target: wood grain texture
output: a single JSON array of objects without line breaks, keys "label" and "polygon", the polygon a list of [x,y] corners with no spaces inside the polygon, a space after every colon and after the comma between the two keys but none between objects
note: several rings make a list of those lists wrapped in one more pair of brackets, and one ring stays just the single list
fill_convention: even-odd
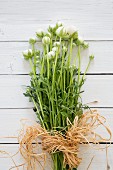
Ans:
[{"label": "wood grain texture", "polygon": [[[104,149],[97,150],[91,147],[87,146],[80,146],[80,150],[79,154],[82,159],[83,159],[79,167],[78,166],[78,170],[86,170],[91,161],[92,157],[94,157],[94,159],[92,161],[91,165],[88,170],[93,170],[97,169],[101,170],[105,170],[107,169],[106,156],[106,150]],[[7,158],[7,164],[6,162],[6,158],[0,158],[0,162],[3,162],[0,165],[0,169],[3,170],[7,170],[13,166],[15,166],[10,158]],[[2,145],[0,149],[2,150],[6,150],[8,152],[12,155],[16,153],[18,150],[19,146],[14,144],[10,145],[6,144],[8,145]],[[111,170],[113,169],[112,157],[113,149],[113,145],[111,145],[108,149],[108,162]],[[20,154],[19,154],[14,158],[16,165],[17,165],[21,164],[25,162]],[[51,168],[51,161],[50,158],[47,162],[46,167],[44,170],[50,170]],[[105,145],[100,145],[100,147],[105,147]],[[19,168],[19,170],[23,170],[23,168]],[[40,167],[38,167],[37,170],[40,170]]]},{"label": "wood grain texture", "polygon": [[[28,98],[23,95],[23,94],[26,90],[26,85],[29,85],[30,81],[30,77],[27,75],[4,75],[6,76],[2,75],[0,77],[0,108],[30,108],[34,105],[30,102],[29,102]],[[87,81],[86,81],[84,86],[83,89],[85,91],[82,96],[83,96],[83,103],[86,104],[95,101],[95,100],[99,102],[97,103],[89,104],[89,106],[94,107],[113,107],[113,93],[112,89],[113,85],[113,76],[111,75],[103,76],[105,75],[96,75],[92,76],[91,75],[87,76]]]},{"label": "wood grain texture", "polygon": [[[22,122],[29,125],[32,124],[28,121],[32,121],[32,123],[36,123],[34,122],[38,121],[38,120],[35,114],[32,109],[0,109],[0,138],[0,143],[18,143],[17,139],[15,138],[3,138],[6,137],[18,137],[18,135],[22,127]],[[101,115],[105,117],[107,121],[107,124],[110,128],[112,132],[113,130],[112,118],[113,116],[113,109],[98,109],[98,111]],[[103,136],[103,137],[108,138],[109,138],[108,134],[104,128],[102,127],[101,127],[97,129],[97,132]],[[111,140],[112,142],[113,140],[113,139]]]},{"label": "wood grain texture", "polygon": [[[32,109],[33,104],[28,102],[28,98],[24,97],[23,93],[26,89],[25,85],[29,85],[30,78],[27,74],[30,72],[29,64],[22,57],[22,51],[28,48],[28,39],[33,36],[35,36],[35,32],[40,28],[46,29],[50,24],[54,24],[58,21],[62,21],[66,25],[75,25],[79,31],[81,36],[90,43],[89,50],[82,51],[82,71],[83,73],[88,60],[88,55],[93,53],[95,55],[95,59],[92,64],[88,72],[87,80],[83,89],[85,92],[83,95],[83,102],[88,103],[96,100],[99,102],[97,103],[90,104],[91,107],[102,107],[99,111],[107,120],[113,133],[113,89],[113,31],[113,0],[74,0],[11,0],[13,1],[5,0],[0,0],[0,136],[17,136],[18,133],[21,126],[20,120],[23,118],[29,119],[36,121],[37,119],[35,114]],[[102,170],[107,170],[106,159],[106,151],[97,150],[84,146],[80,146],[80,154],[84,158],[78,170],[86,170],[93,156],[94,158],[90,167],[88,170],[93,170],[97,169]],[[17,153],[18,147],[17,139],[0,138],[0,150],[5,150],[13,154]],[[8,170],[13,164],[11,160],[12,159],[0,158],[0,170]],[[113,169],[113,160],[112,156],[113,150],[113,143],[108,150],[108,160],[111,170]],[[17,165],[25,161],[18,154],[15,159]],[[106,132],[101,128],[97,131],[106,137]],[[50,170],[50,162],[49,165],[45,170]],[[39,48],[41,48],[39,41],[38,43]],[[105,144],[100,146],[106,147]],[[75,58],[75,52],[73,56]],[[40,168],[36,169],[40,170]]]},{"label": "wood grain texture", "polygon": [[46,27],[50,24],[54,23],[59,20],[60,20],[67,24],[71,24],[76,26],[85,39],[100,40],[113,40],[113,21],[112,23],[113,15],[113,0],[97,0],[99,1],[91,0],[84,0],[86,1],[81,0],[77,1],[73,0],[38,0],[28,0],[24,1],[12,0],[13,1],[5,0],[0,0],[0,41],[21,41],[28,40],[29,37],[33,35],[36,30],[41,27],[45,28]]},{"label": "wood grain texture", "polygon": [[[24,60],[22,54],[22,52],[26,49],[30,48],[28,42],[1,42],[0,45],[0,74],[27,74],[31,71],[30,70],[29,62]],[[85,69],[89,59],[89,55],[94,54],[95,57],[88,71],[88,73],[92,74],[93,73],[97,74],[106,73],[112,73],[113,75],[113,50],[112,52],[113,42],[111,41],[104,41],[106,42],[96,41],[94,42],[88,41],[89,45],[89,49],[86,50],[82,50],[82,71],[83,73]],[[41,49],[41,43],[37,43],[36,47],[40,49]],[[73,58],[75,58],[76,54],[76,53],[75,49],[73,53]]]}]

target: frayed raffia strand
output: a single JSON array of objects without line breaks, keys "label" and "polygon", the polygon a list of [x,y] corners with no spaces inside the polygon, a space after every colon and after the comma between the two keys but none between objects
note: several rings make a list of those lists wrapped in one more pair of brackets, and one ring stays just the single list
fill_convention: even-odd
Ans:
[{"label": "frayed raffia strand", "polygon": [[[50,155],[51,154],[58,152],[62,152],[64,157],[64,162],[63,160],[64,167],[68,164],[70,170],[76,167],[80,164],[81,160],[82,159],[78,157],[79,149],[79,144],[89,143],[98,144],[100,143],[98,142],[103,142],[110,141],[112,136],[110,129],[105,125],[106,120],[103,116],[99,115],[97,111],[93,110],[94,111],[89,111],[83,114],[81,118],[79,120],[77,116],[76,116],[74,120],[73,124],[67,119],[68,128],[65,134],[65,136],[60,132],[56,131],[52,131],[51,133],[44,129],[38,124],[33,125],[26,128],[22,130],[19,137],[20,151],[20,152],[24,158],[27,163],[27,170],[36,169],[36,163],[40,163],[40,159],[44,158],[44,164],[45,164],[46,157],[46,153],[47,151]],[[109,138],[105,138],[95,132],[96,129],[102,125],[105,129],[109,135]],[[39,140],[41,140],[42,151],[39,155],[37,149],[39,149]],[[41,165],[43,170],[45,166]]]}]

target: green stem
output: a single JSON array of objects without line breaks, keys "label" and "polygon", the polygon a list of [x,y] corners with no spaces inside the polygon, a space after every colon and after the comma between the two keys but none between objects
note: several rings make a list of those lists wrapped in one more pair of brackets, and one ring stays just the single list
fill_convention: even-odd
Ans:
[{"label": "green stem", "polygon": [[[49,70],[50,72],[49,63],[49,59],[47,55],[47,65],[48,67],[47,72],[48,80],[49,78]],[[49,45],[46,45],[47,53],[48,54],[49,51],[48,46]]]},{"label": "green stem", "polygon": [[[37,95],[40,107],[43,118],[44,118],[44,114],[42,104],[41,100],[42,102],[41,98],[41,94],[39,92],[39,95],[36,87],[36,95]],[[36,74],[34,70],[33,64],[31,59],[29,59],[32,70],[34,75],[33,82],[34,86],[36,86]],[[46,125],[48,128],[47,122]]]},{"label": "green stem", "polygon": [[80,82],[80,76],[81,64],[81,59],[80,50],[80,46],[78,46],[78,85]]}]

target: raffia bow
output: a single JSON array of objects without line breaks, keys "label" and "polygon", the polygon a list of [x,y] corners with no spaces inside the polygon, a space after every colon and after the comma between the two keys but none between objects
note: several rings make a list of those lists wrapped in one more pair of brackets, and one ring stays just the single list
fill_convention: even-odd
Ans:
[{"label": "raffia bow", "polygon": [[[81,160],[82,159],[78,157],[79,150],[79,146],[80,144],[89,143],[93,143],[98,144],[99,142],[103,142],[110,141],[110,140],[112,136],[110,129],[105,125],[106,120],[103,116],[99,115],[97,111],[93,110],[94,111],[89,111],[83,114],[81,118],[75,117],[73,124],[68,120],[67,119],[68,128],[65,134],[65,135],[60,132],[56,131],[52,131],[52,133],[48,132],[44,129],[38,124],[36,124],[32,126],[27,127],[27,128],[22,130],[19,139],[20,147],[20,151],[22,155],[26,161],[28,170],[34,169],[35,170],[36,168],[36,164],[40,162],[40,158],[44,157],[45,159],[46,155],[46,152],[52,154],[56,152],[62,152],[64,157],[64,167],[68,164],[70,170],[76,167],[80,164]],[[101,125],[105,128],[109,135],[108,139],[102,137],[102,136],[95,132],[96,129]],[[39,155],[37,152],[37,148],[39,148],[39,140],[41,139],[42,149],[42,151]],[[42,169],[44,169],[44,166],[42,166]]]}]

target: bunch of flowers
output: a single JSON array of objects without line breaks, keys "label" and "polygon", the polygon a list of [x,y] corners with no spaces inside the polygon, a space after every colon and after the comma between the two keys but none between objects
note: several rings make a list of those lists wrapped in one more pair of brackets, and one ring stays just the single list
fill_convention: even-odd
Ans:
[{"label": "bunch of flowers", "polygon": [[[88,48],[88,44],[80,37],[77,30],[74,26],[66,27],[60,22],[53,26],[49,26],[46,32],[42,30],[36,31],[36,38],[30,38],[29,42],[32,48],[23,52],[24,58],[29,61],[31,68],[30,77],[31,75],[31,80],[30,84],[27,88],[25,95],[34,103],[34,110],[40,122],[40,125],[43,130],[40,131],[46,133],[46,136],[42,137],[45,139],[46,137],[46,143],[47,145],[47,140],[51,143],[50,147],[49,142],[47,146],[43,144],[47,151],[51,154],[53,162],[53,170],[64,170],[71,169],[75,170],[80,162],[76,160],[77,153],[71,153],[75,155],[70,159],[68,158],[70,153],[69,152],[67,157],[68,148],[65,153],[65,156],[63,151],[64,147],[61,151],[60,147],[60,143],[55,145],[54,149],[51,149],[52,145],[54,146],[54,141],[52,144],[51,141],[56,139],[61,141],[60,137],[64,142],[69,134],[71,128],[72,131],[71,125],[75,124],[75,120],[78,121],[83,117],[83,113],[86,108],[87,110],[89,106],[83,105],[82,100],[81,93],[83,93],[82,87],[85,81],[85,76],[92,60],[93,60],[94,56],[92,55],[89,56],[89,61],[85,70],[83,74],[81,74],[81,50]],[[77,53],[75,54],[74,63],[71,63],[72,60],[73,50],[75,47],[77,49]],[[42,50],[37,49],[37,40],[40,40],[42,44]],[[52,138],[49,141],[47,133],[49,133]],[[39,131],[35,135],[36,139]],[[68,149],[72,146],[70,143]],[[25,144],[25,139],[23,143]],[[73,140],[71,143],[75,142]],[[69,139],[66,140],[69,142]],[[32,141],[33,143],[34,137]]]}]

